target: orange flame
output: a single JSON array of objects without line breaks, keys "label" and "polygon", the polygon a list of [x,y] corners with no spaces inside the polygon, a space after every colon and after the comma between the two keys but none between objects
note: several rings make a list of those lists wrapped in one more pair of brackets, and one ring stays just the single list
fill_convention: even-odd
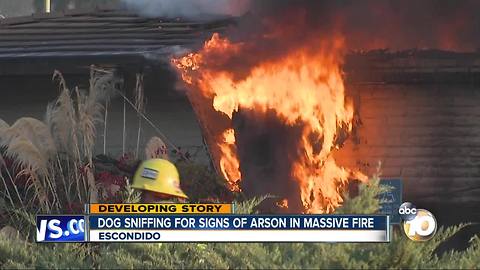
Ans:
[{"label": "orange flame", "polygon": [[[343,45],[343,38],[337,38],[332,42],[320,42],[314,46],[297,48],[276,59],[262,62],[252,67],[247,76],[239,80],[234,78],[235,71],[212,68],[206,63],[212,55],[229,55],[239,53],[244,44],[235,44],[215,33],[199,53],[193,53],[172,61],[181,72],[183,80],[199,89],[204,96],[213,98],[213,108],[232,120],[232,114],[242,108],[263,112],[273,110],[281,121],[288,126],[300,125],[304,128],[297,147],[300,158],[293,161],[291,177],[299,183],[302,203],[307,213],[329,213],[342,204],[342,194],[347,187],[348,179],[355,176],[365,182],[367,177],[336,165],[331,153],[336,148],[337,130],[352,131],[353,105],[345,103],[344,85],[340,68]],[[239,169],[240,164],[236,154],[234,129],[226,129],[223,134],[219,144],[221,150],[220,167],[232,190],[238,190],[238,182],[241,176]]]},{"label": "orange flame", "polygon": [[229,184],[231,190],[236,192],[241,190],[239,186],[239,182],[241,178],[241,174],[239,169],[240,165],[239,161],[236,154],[236,150],[234,130],[232,129],[227,129],[222,135],[222,139],[219,144],[222,154],[220,161],[220,166],[223,176],[228,180]]},{"label": "orange flame", "polygon": [[276,203],[277,206],[281,208],[288,208],[288,200],[286,199],[284,199]]}]

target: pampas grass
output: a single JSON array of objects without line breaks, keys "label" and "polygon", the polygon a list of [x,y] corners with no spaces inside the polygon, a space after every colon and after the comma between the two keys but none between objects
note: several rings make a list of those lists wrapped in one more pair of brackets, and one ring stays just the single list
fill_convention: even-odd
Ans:
[{"label": "pampas grass", "polygon": [[21,137],[11,141],[8,145],[6,149],[6,156],[14,160],[17,166],[21,168],[27,169],[30,171],[35,172],[35,174],[46,175],[48,170],[48,159],[32,142],[25,138]]},{"label": "pampas grass", "polygon": [[47,191],[48,165],[48,159],[32,142],[25,138],[20,137],[11,141],[6,149],[6,156],[14,160],[15,160],[15,165],[19,172],[14,176],[18,178],[24,177],[26,178],[28,187],[34,187],[33,199],[37,199],[41,206],[43,208],[48,211],[50,208],[47,197]]},{"label": "pampas grass", "polygon": [[[104,85],[104,77],[96,76],[92,67],[91,72],[90,85],[88,93],[77,88],[74,91],[74,98],[72,98],[70,91],[67,87],[63,77],[57,70],[54,74],[54,78],[59,82],[60,95],[56,102],[50,105],[46,117],[47,121],[56,132],[51,132],[59,136],[63,152],[67,153],[67,157],[63,159],[66,165],[58,161],[59,167],[67,167],[62,173],[68,176],[64,178],[64,182],[67,183],[66,179],[74,178],[76,184],[74,189],[78,198],[81,202],[87,202],[91,199],[95,200],[98,196],[92,171],[93,167],[92,159],[96,136],[96,125],[103,122],[103,118],[102,114],[103,108],[101,102],[109,99],[110,92]],[[78,172],[79,166],[84,168],[82,172]],[[70,203],[73,198],[66,198]],[[70,190],[70,187],[65,187],[66,190]]]},{"label": "pampas grass", "polygon": [[90,92],[89,96],[94,100],[99,103],[104,103],[103,138],[103,154],[106,154],[107,123],[108,121],[108,110],[111,99],[115,96],[116,92],[120,88],[119,85],[123,85],[123,79],[116,75],[115,70],[107,69],[102,69],[92,65],[90,68]]},{"label": "pampas grass", "polygon": [[[12,126],[2,129],[0,145],[5,151],[5,156],[15,161],[14,166],[16,173],[13,177],[7,169],[11,184],[15,187],[15,191],[20,201],[22,200],[14,180],[20,178],[26,179],[27,189],[27,195],[30,187],[34,187],[34,191],[30,196],[40,204],[44,208],[48,210],[52,207],[47,198],[49,193],[54,194],[54,189],[49,180],[49,163],[56,151],[55,144],[47,126],[42,121],[32,118],[25,117],[17,120]],[[2,159],[3,167],[6,167],[4,160]]]},{"label": "pampas grass", "polygon": [[[71,154],[75,154],[79,157],[83,156],[87,157],[91,157],[96,135],[95,125],[103,122],[102,115],[103,106],[99,102],[105,98],[106,93],[99,91],[93,78],[91,79],[90,88],[88,94],[76,88],[73,92],[74,98],[72,96],[70,91],[67,87],[64,79],[60,72],[55,71],[53,79],[58,81],[60,90],[59,98],[53,103],[48,105],[46,116],[46,121],[52,130],[52,132],[60,142],[61,149]],[[81,150],[76,153],[71,153],[72,148],[74,150]],[[72,145],[77,147],[71,147]]]},{"label": "pampas grass", "polygon": [[145,158],[147,159],[160,158],[164,159],[168,159],[168,153],[166,144],[158,137],[154,136],[148,142],[145,148]]},{"label": "pampas grass", "polygon": [[0,119],[0,142],[1,142],[3,135],[2,135],[5,129],[6,130],[8,127],[9,129],[9,124],[4,121],[5,120]]},{"label": "pampas grass", "polygon": [[80,140],[83,152],[83,156],[87,158],[90,163],[91,161],[93,148],[95,144],[96,132],[95,125],[103,122],[102,113],[103,106],[96,100],[96,94],[95,88],[91,88],[90,94],[86,95],[80,92],[77,87],[75,91],[77,103],[77,118],[76,127],[77,135]]},{"label": "pampas grass", "polygon": [[[1,177],[5,188],[5,192],[13,206],[19,200],[23,207],[36,211],[55,213],[62,213],[67,206],[97,201],[98,193],[94,177],[94,170],[92,158],[96,137],[96,126],[103,122],[103,107],[101,103],[108,99],[112,92],[103,87],[101,78],[92,75],[90,82],[90,87],[87,91],[76,88],[72,91],[68,88],[64,78],[60,72],[55,71],[52,79],[58,83],[59,91],[58,99],[48,105],[44,122],[31,118],[20,118],[11,126],[0,120],[0,150],[3,149],[0,164],[2,171]],[[7,168],[4,156],[14,161],[14,167]],[[25,186],[19,186],[17,179],[23,179]],[[13,196],[16,192],[18,200]]]},{"label": "pampas grass", "polygon": [[140,140],[141,130],[142,118],[140,114],[140,112],[144,112],[145,106],[143,80],[143,74],[136,73],[136,86],[134,94],[135,98],[135,109],[137,112],[138,121],[137,138],[135,157],[138,158],[139,154]]},{"label": "pampas grass", "polygon": [[60,72],[54,71],[53,80],[57,80],[59,88],[59,97],[52,103],[48,104],[45,119],[46,124],[48,125],[60,151],[64,151],[72,155],[74,154],[71,145],[77,145],[75,133],[75,113],[73,101],[64,79]]},{"label": "pampas grass", "polygon": [[49,129],[47,125],[43,122],[39,120],[33,118],[27,117],[22,117],[15,122],[11,127],[3,128],[0,132],[1,138],[0,145],[6,146],[18,140],[24,139],[29,141],[32,145],[36,147],[46,161],[56,152],[56,146]]},{"label": "pampas grass", "polygon": [[[6,163],[5,160],[2,155],[2,153],[0,150],[0,177],[2,180],[3,185],[5,188],[5,194],[7,198],[8,198],[10,202],[12,207],[15,207],[15,203],[14,200],[18,199],[18,201],[22,208],[24,208],[24,204],[22,198],[19,191],[14,182],[14,178],[9,171]],[[16,197],[14,198],[11,194],[9,187],[10,185],[13,186],[13,191],[15,191],[15,193]],[[8,178],[8,183],[7,181]]]}]

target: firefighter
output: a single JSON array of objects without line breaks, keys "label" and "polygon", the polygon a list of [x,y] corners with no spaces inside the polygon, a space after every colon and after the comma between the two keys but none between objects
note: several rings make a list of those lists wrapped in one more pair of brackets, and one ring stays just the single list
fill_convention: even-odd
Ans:
[{"label": "firefighter", "polygon": [[142,197],[141,199],[143,203],[170,202],[185,202],[188,200],[188,196],[180,189],[180,179],[178,171],[174,164],[167,160],[166,159],[155,159],[149,159],[142,162],[136,171],[133,178],[132,188],[134,188],[142,191]]}]

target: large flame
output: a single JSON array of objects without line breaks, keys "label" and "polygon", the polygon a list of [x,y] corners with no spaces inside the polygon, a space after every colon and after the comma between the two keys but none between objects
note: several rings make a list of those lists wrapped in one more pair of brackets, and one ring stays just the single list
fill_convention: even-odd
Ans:
[{"label": "large flame", "polygon": [[[298,140],[296,159],[292,161],[291,177],[299,184],[301,199],[306,213],[329,213],[342,204],[342,194],[347,187],[349,178],[355,178],[366,182],[366,177],[360,174],[338,166],[331,154],[335,148],[339,130],[352,131],[353,106],[345,101],[344,85],[340,68],[343,44],[342,39],[337,38],[329,42],[320,42],[288,51],[278,58],[262,61],[250,68],[246,76],[238,79],[235,69],[213,67],[209,62],[209,57],[241,53],[242,43],[233,43],[215,33],[212,38],[206,42],[204,48],[197,53],[192,53],[181,58],[173,59],[173,63],[181,71],[183,80],[192,85],[191,89],[197,89],[205,96],[213,99],[213,108],[218,112],[225,114],[229,119],[233,119],[233,114],[242,108],[259,112],[274,111],[280,121],[289,126],[298,126],[302,128],[301,136]],[[240,169],[241,165],[236,154],[234,129],[227,128],[217,141],[220,152],[219,167],[233,190],[239,190]]]},{"label": "large flame", "polygon": [[220,166],[222,173],[229,183],[231,191],[240,191],[239,182],[241,178],[240,165],[236,152],[235,137],[233,129],[227,129],[222,133],[222,137],[220,141],[219,145],[222,155],[220,161]]}]

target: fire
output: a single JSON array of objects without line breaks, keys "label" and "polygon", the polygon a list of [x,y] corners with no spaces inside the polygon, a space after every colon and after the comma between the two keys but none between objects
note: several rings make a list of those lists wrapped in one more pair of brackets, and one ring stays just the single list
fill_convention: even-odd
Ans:
[{"label": "fire", "polygon": [[234,130],[232,129],[227,129],[222,135],[221,143],[219,144],[222,154],[220,162],[220,167],[223,175],[229,183],[231,191],[240,191],[239,182],[241,178],[241,174],[239,169],[240,165],[239,161],[236,154],[236,150]]},{"label": "fire", "polygon": [[277,206],[281,208],[288,208],[288,200],[286,199],[284,199],[282,200],[278,202],[277,201]]},{"label": "fire", "polygon": [[[290,177],[298,183],[302,203],[306,213],[329,213],[342,204],[342,194],[347,187],[349,179],[355,177],[362,181],[366,181],[366,177],[361,174],[338,166],[331,154],[337,147],[337,131],[342,130],[348,132],[352,130],[353,106],[345,101],[345,90],[340,66],[342,58],[343,38],[335,38],[331,41],[324,41],[290,50],[278,58],[262,61],[251,67],[246,76],[239,79],[235,71],[225,67],[219,68],[214,59],[241,55],[243,47],[249,44],[233,43],[215,33],[200,52],[187,55],[181,58],[172,60],[173,64],[180,70],[184,81],[192,85],[190,89],[198,89],[202,95],[213,99],[213,109],[231,120],[235,112],[242,108],[261,113],[273,111],[286,126],[301,127],[301,136],[298,140],[296,159],[292,160],[293,164]],[[219,165],[223,174],[230,184],[232,190],[239,190],[239,181],[241,177],[240,164],[236,151],[234,130],[230,127],[225,129],[217,142],[220,149]]]}]

